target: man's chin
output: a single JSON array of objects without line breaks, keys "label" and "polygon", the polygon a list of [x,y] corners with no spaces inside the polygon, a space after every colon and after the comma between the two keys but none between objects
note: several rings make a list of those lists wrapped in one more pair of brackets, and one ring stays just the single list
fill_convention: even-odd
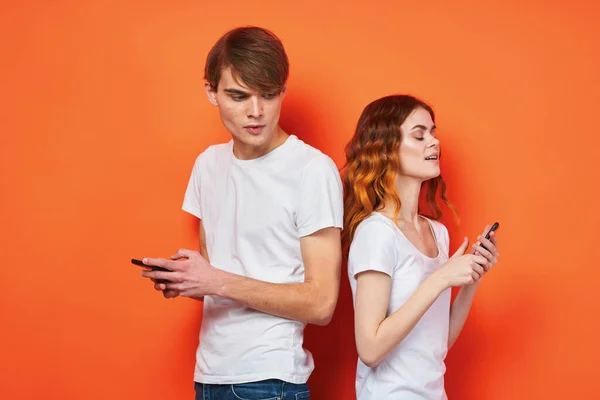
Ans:
[{"label": "man's chin", "polygon": [[270,136],[267,132],[263,130],[260,134],[252,134],[244,130],[241,135],[237,136],[238,140],[247,145],[255,147],[259,147],[265,145],[269,140]]}]

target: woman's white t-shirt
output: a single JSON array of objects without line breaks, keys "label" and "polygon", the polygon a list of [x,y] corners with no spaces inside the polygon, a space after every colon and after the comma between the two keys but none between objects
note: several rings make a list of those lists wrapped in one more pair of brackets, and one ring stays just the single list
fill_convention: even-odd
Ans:
[{"label": "woman's white t-shirt", "polygon": [[[451,289],[446,289],[435,301],[408,335],[373,369],[358,360],[356,379],[357,400],[399,399],[404,400],[436,400],[447,399],[444,387],[445,359],[447,351]],[[353,298],[356,299],[356,275],[361,272],[371,270],[383,272],[392,278],[392,283],[389,304],[386,316],[390,315],[402,306],[429,275],[449,259],[449,238],[447,229],[442,223],[425,218],[429,223],[433,231],[439,254],[433,258],[426,256],[412,244],[389,218],[379,213],[375,212],[359,224],[349,250],[348,272]]]}]

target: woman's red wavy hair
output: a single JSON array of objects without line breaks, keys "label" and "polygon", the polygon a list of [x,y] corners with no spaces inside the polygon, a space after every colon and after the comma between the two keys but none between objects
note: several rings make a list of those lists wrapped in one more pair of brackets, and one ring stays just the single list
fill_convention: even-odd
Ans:
[{"label": "woman's red wavy hair", "polygon": [[[435,116],[432,108],[424,102],[410,95],[391,95],[376,100],[366,106],[359,119],[354,135],[345,148],[346,156],[345,172],[343,176],[344,194],[344,235],[347,246],[351,243],[358,225],[374,211],[382,209],[387,201],[395,205],[394,223],[400,212],[401,203],[395,187],[395,178],[400,166],[399,151],[401,140],[401,125],[416,108],[421,107],[430,113],[432,120],[435,121]],[[438,221],[443,214],[436,199],[438,191],[443,202],[458,216],[456,209],[447,199],[445,184],[441,175],[426,182],[422,188],[426,193],[426,202],[430,212],[428,216]]]}]

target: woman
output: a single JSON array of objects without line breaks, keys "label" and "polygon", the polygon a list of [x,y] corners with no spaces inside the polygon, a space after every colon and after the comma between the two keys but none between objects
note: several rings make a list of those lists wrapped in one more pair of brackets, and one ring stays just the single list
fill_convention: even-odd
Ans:
[{"label": "woman", "polygon": [[[485,240],[488,225],[473,247],[471,254],[463,254],[469,245],[466,238],[453,256],[449,258],[449,238],[447,228],[438,221],[441,211],[435,197],[439,193],[443,202],[454,210],[446,197],[445,185],[440,175],[440,144],[435,132],[434,113],[431,107],[413,96],[395,95],[375,100],[364,109],[353,137],[346,147],[347,166],[344,176],[345,202],[345,238],[348,245],[348,272],[354,300],[356,342],[359,358],[356,379],[356,391],[358,400],[383,399],[447,399],[444,388],[445,356],[462,329],[480,279],[496,262],[498,257],[495,235]],[[418,201],[422,190],[432,217],[422,215]],[[462,287],[451,308],[451,287]]]}]

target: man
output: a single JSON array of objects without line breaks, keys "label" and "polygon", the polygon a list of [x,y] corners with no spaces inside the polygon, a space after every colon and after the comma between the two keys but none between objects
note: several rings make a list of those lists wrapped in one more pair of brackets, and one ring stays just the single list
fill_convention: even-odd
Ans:
[{"label": "man", "polygon": [[289,70],[288,58],[280,40],[269,31],[255,26],[233,29],[219,39],[208,55],[205,68],[206,92],[209,102],[218,107],[222,122],[233,138],[227,143],[210,146],[196,158],[183,203],[183,209],[200,219],[200,252],[182,249],[169,260],[146,258],[143,263],[168,268],[174,272],[144,271],[142,275],[155,281],[166,279],[171,283],[154,283],[168,299],[179,295],[204,300],[204,311],[194,377],[197,399],[287,398],[300,399],[309,398],[308,379],[314,367],[312,355],[303,348],[303,332],[306,324],[327,325],[331,319],[338,299],[341,259],[340,231],[343,225],[342,185],[337,168],[329,157],[283,130],[278,123]]}]

